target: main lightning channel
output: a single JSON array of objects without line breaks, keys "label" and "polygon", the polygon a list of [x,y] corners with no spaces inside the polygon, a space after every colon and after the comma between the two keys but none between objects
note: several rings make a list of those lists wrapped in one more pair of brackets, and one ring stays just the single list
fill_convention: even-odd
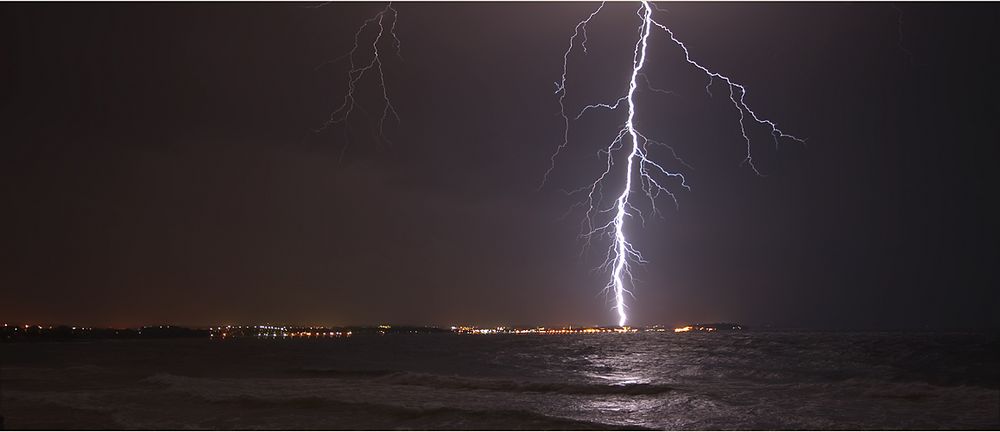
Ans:
[{"label": "main lightning channel", "polygon": [[[632,263],[646,263],[640,252],[634,247],[626,233],[626,222],[631,218],[637,218],[645,225],[645,216],[631,201],[635,179],[648,200],[652,214],[659,214],[655,201],[662,193],[671,198],[674,205],[678,205],[676,195],[666,187],[665,181],[672,178],[683,189],[690,190],[683,173],[671,171],[649,157],[649,145],[656,145],[667,149],[675,162],[684,167],[691,168],[669,145],[649,138],[636,127],[635,120],[637,110],[636,95],[641,77],[647,90],[654,93],[670,93],[652,86],[643,70],[646,63],[649,38],[654,27],[663,30],[672,42],[683,50],[685,61],[704,73],[709,78],[705,88],[711,97],[711,87],[718,79],[728,87],[730,101],[738,112],[741,135],[746,144],[746,154],[742,163],[749,166],[755,174],[762,175],[753,162],[751,141],[747,129],[748,118],[768,129],[777,147],[780,139],[787,139],[802,143],[806,141],[781,131],[774,122],[760,116],[749,107],[745,100],[747,92],[745,87],[726,76],[713,71],[693,60],[687,46],[677,39],[671,30],[653,18],[654,5],[648,1],[642,0],[640,8],[636,12],[641,19],[633,57],[632,68],[626,94],[612,103],[597,103],[585,106],[573,119],[577,120],[589,111],[599,109],[614,111],[623,106],[627,107],[627,117],[613,140],[598,153],[607,156],[605,170],[595,181],[584,187],[568,192],[569,195],[586,194],[585,199],[573,207],[581,205],[588,207],[581,227],[581,237],[585,239],[585,249],[590,246],[591,239],[607,235],[611,240],[604,263],[597,268],[610,270],[611,276],[604,290],[613,294],[619,326],[625,326],[628,319],[625,298],[635,284],[632,274]],[[602,4],[577,24],[564,57],[562,79],[556,83],[556,92],[559,96],[560,111],[565,126],[563,142],[557,147],[551,158],[552,163],[543,178],[542,187],[546,183],[560,152],[569,145],[570,116],[566,112],[565,102],[569,57],[575,46],[577,38],[583,36],[580,45],[586,54],[587,26],[606,4]],[[601,208],[605,183],[615,163],[613,155],[623,150],[627,151],[624,185],[611,207]],[[595,223],[595,218],[613,212],[613,217],[604,224]]]},{"label": "main lightning channel", "polygon": [[631,150],[628,156],[625,183],[623,190],[616,202],[616,214],[614,220],[615,244],[617,251],[615,256],[612,277],[616,306],[616,311],[619,317],[619,326],[624,326],[628,318],[625,312],[624,295],[626,289],[624,285],[623,274],[626,270],[628,252],[631,247],[626,238],[624,231],[624,219],[627,213],[628,200],[631,192],[631,185],[633,168],[638,151],[638,134],[635,129],[634,120],[636,108],[634,98],[637,85],[637,79],[645,63],[647,53],[648,39],[651,30],[650,19],[651,11],[647,2],[643,2],[645,14],[645,21],[642,27],[642,35],[640,39],[641,49],[637,48],[638,58],[634,60],[627,98],[628,108],[628,116],[625,124],[631,139]]}]

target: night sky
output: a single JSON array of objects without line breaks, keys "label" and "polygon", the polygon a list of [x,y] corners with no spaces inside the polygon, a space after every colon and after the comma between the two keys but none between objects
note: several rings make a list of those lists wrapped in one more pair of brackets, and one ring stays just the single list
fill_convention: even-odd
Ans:
[{"label": "night sky", "polygon": [[[198,325],[263,321],[308,324],[614,324],[616,317],[601,290],[607,276],[590,271],[602,257],[580,253],[578,213],[558,219],[574,203],[558,191],[586,185],[602,168],[595,151],[614,134],[623,113],[594,115],[574,124],[569,147],[543,190],[536,189],[563,134],[554,87],[573,26],[597,5],[576,3],[398,4],[402,59],[385,57],[387,89],[403,120],[377,135],[380,89],[369,79],[358,89],[363,109],[346,124],[314,133],[344,97],[347,63],[326,63],[349,51],[358,24],[381,8],[380,3],[330,4],[316,9],[293,3],[219,4],[6,4],[0,5],[0,128],[3,216],[0,318],[6,321],[126,326],[155,323]],[[735,111],[720,86],[712,99],[704,92],[705,78],[684,63],[680,51],[654,32],[646,75],[673,95],[640,94],[640,125],[671,145],[696,169],[686,174],[693,191],[678,193],[679,211],[663,201],[664,216],[629,230],[648,260],[630,303],[631,324],[738,321],[746,324],[822,328],[947,328],[1000,326],[997,310],[996,174],[998,166],[998,8],[996,4],[680,3],[660,17],[689,47],[696,60],[748,86],[751,107],[809,143],[784,142],[776,149],[765,132],[755,131],[755,159],[765,178],[740,165],[743,149]],[[589,55],[571,55],[568,107],[613,99],[625,91],[637,25],[634,4],[611,3],[589,26]]]}]

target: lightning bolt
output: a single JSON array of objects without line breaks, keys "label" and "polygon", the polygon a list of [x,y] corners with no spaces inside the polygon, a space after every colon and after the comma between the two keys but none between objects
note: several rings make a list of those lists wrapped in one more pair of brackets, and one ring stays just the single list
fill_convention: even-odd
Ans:
[{"label": "lightning bolt", "polygon": [[[591,183],[573,191],[565,191],[569,196],[586,195],[569,210],[579,207],[587,207],[581,225],[581,236],[584,240],[584,250],[589,249],[592,239],[606,237],[610,239],[604,262],[597,269],[611,274],[603,292],[612,292],[619,326],[624,326],[627,321],[625,297],[635,285],[632,269],[634,265],[647,262],[629,239],[625,223],[637,219],[645,225],[645,215],[636,207],[633,192],[637,181],[638,190],[649,204],[651,213],[658,216],[657,198],[666,194],[677,208],[677,197],[669,187],[674,186],[691,191],[682,172],[670,170],[650,156],[651,146],[665,148],[677,166],[692,169],[668,144],[648,138],[636,125],[635,118],[639,108],[636,103],[636,94],[640,87],[653,93],[670,93],[665,90],[653,87],[644,72],[650,38],[654,30],[661,30],[673,44],[682,49],[685,62],[705,74],[707,81],[705,89],[710,97],[712,86],[721,83],[728,91],[728,98],[737,112],[740,131],[746,146],[746,153],[741,165],[747,165],[758,177],[763,175],[754,164],[748,127],[754,125],[765,128],[772,136],[776,147],[783,138],[804,144],[804,140],[784,132],[772,121],[757,114],[746,102],[747,88],[727,76],[713,71],[694,60],[685,44],[679,40],[671,30],[653,17],[655,5],[646,0],[642,0],[636,13],[640,20],[637,39],[634,48],[631,71],[625,94],[613,102],[586,105],[572,120],[577,120],[591,110],[616,111],[627,107],[627,115],[614,139],[597,153],[607,158],[605,170]],[[571,119],[566,110],[567,81],[569,58],[577,44],[586,54],[587,26],[605,7],[604,2],[576,25],[564,55],[561,80],[555,83],[564,129],[563,139],[550,158],[551,164],[545,173],[540,188],[545,185],[559,155],[569,144],[569,132]],[[615,160],[625,154],[625,168],[621,178],[624,183],[609,207],[603,207],[605,183],[614,174]]]},{"label": "lightning bolt", "polygon": [[[346,122],[356,108],[364,111],[363,107],[359,104],[356,98],[358,83],[370,72],[376,76],[381,87],[383,107],[378,123],[379,134],[385,141],[384,125],[387,120],[393,118],[397,123],[401,120],[395,107],[390,100],[383,69],[382,53],[379,48],[384,40],[388,40],[396,55],[401,60],[401,43],[395,31],[398,18],[398,13],[390,1],[385,7],[363,22],[355,33],[353,47],[349,52],[327,63],[333,63],[346,58],[350,65],[347,75],[346,92],[343,101],[339,107],[332,111],[329,117],[315,132],[321,132],[337,124]],[[370,59],[366,62],[359,62],[356,57],[362,46],[361,39],[365,32],[370,27],[374,28],[376,32],[369,45],[371,49]],[[346,144],[341,152],[341,158],[348,147]]]}]

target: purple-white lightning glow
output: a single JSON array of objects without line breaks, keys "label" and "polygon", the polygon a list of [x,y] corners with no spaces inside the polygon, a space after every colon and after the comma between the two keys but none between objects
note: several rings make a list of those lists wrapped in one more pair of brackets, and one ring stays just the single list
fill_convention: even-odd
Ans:
[{"label": "purple-white lightning glow", "polygon": [[[740,131],[746,144],[745,164],[757,175],[762,175],[753,162],[751,141],[747,131],[747,118],[769,130],[776,146],[780,139],[788,139],[803,143],[805,141],[780,130],[774,122],[760,116],[749,107],[745,100],[747,92],[745,87],[726,76],[710,70],[693,60],[688,49],[669,28],[654,19],[653,12],[655,5],[643,0],[636,13],[640,19],[631,72],[626,94],[611,103],[596,103],[585,106],[572,120],[577,120],[590,110],[601,109],[614,111],[627,106],[627,117],[613,140],[598,153],[607,156],[605,170],[591,184],[567,193],[571,195],[586,194],[585,198],[573,207],[587,206],[580,236],[585,239],[585,248],[590,246],[591,239],[607,236],[611,239],[604,262],[598,269],[610,272],[610,278],[604,290],[613,294],[619,326],[624,326],[627,321],[625,297],[635,285],[631,265],[645,263],[641,254],[633,245],[626,233],[626,222],[637,218],[644,224],[645,220],[632,195],[635,180],[639,183],[639,190],[649,202],[651,214],[659,214],[655,200],[662,194],[666,194],[677,207],[677,198],[667,186],[670,179],[683,189],[690,190],[682,173],[671,171],[650,157],[649,145],[660,146],[667,149],[676,164],[690,168],[667,144],[649,138],[636,127],[635,118],[638,108],[634,99],[641,79],[645,89],[655,93],[669,93],[652,86],[643,71],[646,61],[650,37],[654,28],[662,30],[671,42],[683,49],[685,61],[709,77],[705,89],[711,96],[711,88],[716,80],[723,82],[729,90],[729,99],[739,114]],[[564,138],[551,157],[551,164],[543,177],[543,187],[554,167],[556,159],[562,150],[569,145],[570,116],[566,112],[565,99],[569,58],[579,39],[582,50],[587,53],[587,26],[606,4],[602,4],[576,25],[563,58],[563,70],[561,79],[556,85],[561,115],[564,122]],[[626,164],[623,175],[624,185],[609,208],[601,208],[605,181],[611,176],[616,154],[626,152]],[[608,218],[605,222],[598,221],[601,217]]]}]

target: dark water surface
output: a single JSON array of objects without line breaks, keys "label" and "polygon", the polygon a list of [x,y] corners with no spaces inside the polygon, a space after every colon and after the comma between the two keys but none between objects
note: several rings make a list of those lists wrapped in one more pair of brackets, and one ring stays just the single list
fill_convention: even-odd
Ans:
[{"label": "dark water surface", "polygon": [[229,340],[91,341],[59,343],[20,343],[0,345],[0,411],[6,418],[6,428],[217,429],[906,429],[996,429],[1000,424],[1000,366],[997,334],[949,333],[789,333],[742,332],[725,334],[473,335],[407,335],[325,340]]}]

